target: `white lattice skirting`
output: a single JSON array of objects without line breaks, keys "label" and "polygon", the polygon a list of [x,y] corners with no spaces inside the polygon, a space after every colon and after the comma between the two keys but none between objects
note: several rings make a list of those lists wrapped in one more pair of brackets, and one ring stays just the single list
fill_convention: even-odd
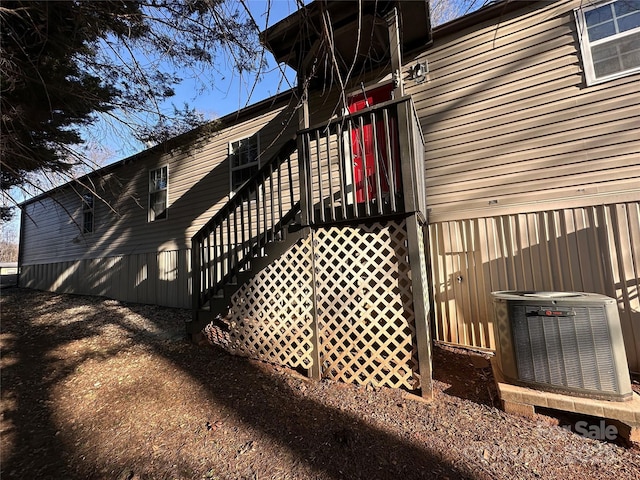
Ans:
[{"label": "white lattice skirting", "polygon": [[316,310],[321,371],[323,377],[352,383],[415,389],[420,387],[410,266],[408,257],[406,224],[401,221],[357,226],[341,226],[314,230],[311,235],[297,243],[282,256],[258,273],[234,294],[228,318],[230,326],[228,350],[234,354],[292,367],[310,368],[313,364],[314,306]]},{"label": "white lattice skirting", "polygon": [[230,330],[230,343],[228,349],[231,353],[282,365],[297,367],[310,368],[313,362],[312,326],[313,320],[312,312],[313,299],[311,239],[308,237],[299,241],[283,255],[259,272],[233,295],[229,314]]},{"label": "white lattice skirting", "polygon": [[405,223],[388,222],[356,227],[334,227],[314,232],[314,247],[316,286],[316,305],[319,330],[322,376],[351,383],[381,385],[414,389],[419,387],[417,372],[417,350],[415,346],[415,326]]}]

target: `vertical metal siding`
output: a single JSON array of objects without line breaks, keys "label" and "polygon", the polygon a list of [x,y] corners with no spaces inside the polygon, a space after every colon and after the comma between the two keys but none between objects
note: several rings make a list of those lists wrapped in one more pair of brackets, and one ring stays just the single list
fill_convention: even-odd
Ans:
[{"label": "vertical metal siding", "polygon": [[629,364],[632,370],[640,372],[640,202],[622,203],[462,220],[442,221],[429,226],[436,323],[435,339],[443,342],[477,348],[495,348],[490,292],[498,290],[527,290],[580,291],[601,293],[617,299]]},{"label": "vertical metal siding", "polygon": [[151,304],[173,307],[191,308],[191,277],[190,250],[176,250],[153,253],[148,253],[119,256],[23,266],[21,274],[21,285],[25,287],[54,292],[104,296],[123,301]]}]

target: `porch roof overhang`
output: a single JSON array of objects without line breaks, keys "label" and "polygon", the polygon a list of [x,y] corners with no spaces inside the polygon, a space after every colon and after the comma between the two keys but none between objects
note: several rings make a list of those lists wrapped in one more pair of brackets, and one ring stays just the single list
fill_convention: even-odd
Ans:
[{"label": "porch roof overhang", "polygon": [[[277,61],[285,63],[300,74],[308,75],[313,65],[316,76],[325,76],[329,70],[358,74],[388,63],[391,55],[388,30],[385,17],[397,6],[399,19],[401,48],[403,53],[431,43],[431,26],[428,0],[399,1],[395,0],[372,0],[352,1],[316,0],[261,33],[261,41],[274,55]],[[336,56],[329,57],[332,48]]]}]

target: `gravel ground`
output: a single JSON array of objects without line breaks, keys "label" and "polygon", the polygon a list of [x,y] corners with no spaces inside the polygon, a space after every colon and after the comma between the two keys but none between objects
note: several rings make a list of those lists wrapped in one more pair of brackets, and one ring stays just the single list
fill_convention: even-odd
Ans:
[{"label": "gravel ground", "polygon": [[48,479],[398,479],[518,479],[541,478],[586,479],[636,479],[640,477],[640,451],[620,445],[584,438],[559,426],[576,420],[548,412],[529,421],[499,411],[490,369],[476,356],[440,348],[434,350],[435,401],[426,403],[401,390],[359,387],[327,381],[311,381],[292,370],[228,355],[215,347],[193,345],[185,340],[183,323],[191,312],[154,306],[130,305],[102,298],[52,294],[16,288],[2,289],[1,308],[2,319],[1,478]]}]

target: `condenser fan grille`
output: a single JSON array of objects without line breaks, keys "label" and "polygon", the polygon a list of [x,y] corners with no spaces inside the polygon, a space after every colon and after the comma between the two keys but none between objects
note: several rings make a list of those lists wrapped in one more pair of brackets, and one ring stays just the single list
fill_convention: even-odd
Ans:
[{"label": "condenser fan grille", "polygon": [[616,372],[611,338],[607,324],[604,307],[574,307],[570,311],[554,312],[554,308],[536,305],[512,305],[511,319],[515,353],[519,379],[528,382],[553,385],[558,387],[617,392],[619,388]]}]

